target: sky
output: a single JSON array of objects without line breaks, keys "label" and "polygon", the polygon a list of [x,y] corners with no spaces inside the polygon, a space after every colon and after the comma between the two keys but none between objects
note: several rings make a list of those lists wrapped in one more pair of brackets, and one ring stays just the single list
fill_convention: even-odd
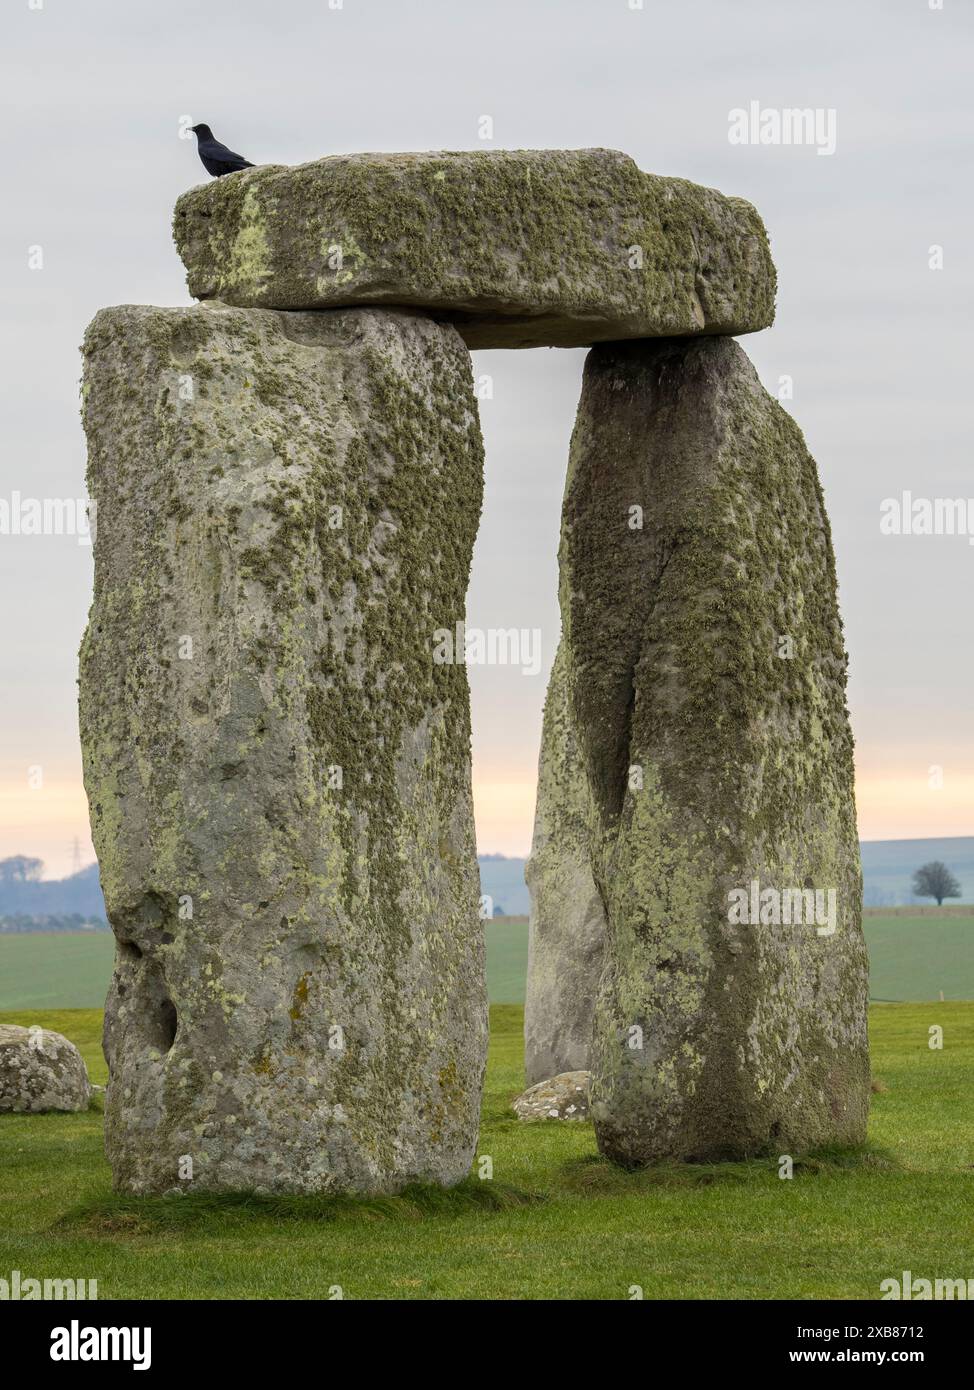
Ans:
[{"label": "sky", "polygon": [[[668,0],[289,0],[286,5],[243,0],[8,0],[0,16],[0,97],[5,214],[0,229],[0,498],[83,499],[85,447],[78,415],[79,346],[86,324],[101,305],[190,303],[169,227],[176,197],[206,178],[180,123],[204,121],[251,161],[295,164],[333,153],[386,150],[612,147],[629,153],[645,171],[685,177],[753,201],[768,227],[780,282],[775,327],[741,340],[769,391],[784,394],[818,462],[832,523],[847,640],[861,837],[868,839],[974,834],[972,575],[974,552],[969,536],[883,534],[884,499],[971,497],[970,536],[974,536],[970,374],[974,111],[969,100],[973,21],[969,0]],[[480,403],[487,455],[485,504],[467,608],[470,626],[539,630],[542,662],[534,675],[510,666],[471,666],[474,788],[480,851],[521,855],[530,847],[543,698],[559,631],[556,557],[561,496],[584,350],[475,353],[474,375],[491,378],[493,397]],[[92,552],[74,535],[0,536],[0,693],[0,854],[33,853],[54,877],[92,859],[77,732],[76,657],[90,599]],[[734,111],[812,108],[835,137],[816,144],[733,143]]]}]

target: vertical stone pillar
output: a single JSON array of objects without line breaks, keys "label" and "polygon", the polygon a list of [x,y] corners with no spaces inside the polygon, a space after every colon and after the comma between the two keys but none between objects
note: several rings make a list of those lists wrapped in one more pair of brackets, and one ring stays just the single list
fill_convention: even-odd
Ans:
[{"label": "vertical stone pillar", "polygon": [[593,804],[590,843],[594,878],[606,910],[606,938],[594,1023],[592,1110],[601,1151],[627,1165],[675,1158],[709,1160],[861,1141],[868,1111],[867,964],[861,928],[861,884],[853,789],[852,741],[845,703],[846,668],[830,536],[815,466],[792,419],[765,393],[742,350],[728,338],[599,345],[589,355],[571,455],[563,518],[561,590],[565,671],[574,737],[582,753]]},{"label": "vertical stone pillar", "polygon": [[117,960],[106,1011],[106,1142],[117,1188],[140,1193],[201,1188],[291,1192],[392,1191],[413,1180],[453,1184],[467,1175],[476,1143],[487,1031],[482,929],[470,789],[468,688],[464,666],[433,663],[433,632],[461,620],[482,493],[482,449],[468,354],[455,330],[411,312],[371,309],[292,313],[217,307],[180,309],[126,307],[99,312],[85,337],[84,411],[97,520],[95,595],[81,656],[80,707],[86,788]]}]

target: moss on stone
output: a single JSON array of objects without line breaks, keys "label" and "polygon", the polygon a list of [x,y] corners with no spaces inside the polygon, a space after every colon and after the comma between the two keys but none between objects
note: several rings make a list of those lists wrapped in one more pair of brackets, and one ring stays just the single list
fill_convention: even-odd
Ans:
[{"label": "moss on stone", "polygon": [[193,295],[240,304],[296,309],[379,302],[419,305],[454,318],[470,346],[578,345],[592,341],[696,332],[737,333],[767,327],[774,315],[775,276],[763,224],[750,204],[682,180],[643,174],[631,159],[613,150],[489,151],[335,156],[295,168],[267,166],[190,191],[177,204],[173,227]]},{"label": "moss on stone", "polygon": [[[206,1148],[197,1184],[292,1190],[388,1190],[412,1179],[454,1181],[465,1175],[475,1139],[486,1035],[483,954],[469,780],[469,708],[464,668],[432,664],[432,628],[461,620],[482,485],[482,455],[468,356],[455,333],[420,316],[371,310],[305,316],[215,308],[102,311],[85,341],[91,495],[103,501],[92,615],[82,652],[81,713],[86,778],[109,916],[142,953],[124,960],[107,1009],[107,1050],[113,1070],[107,1141],[118,1183],[139,1191],[176,1186],[176,1158]],[[168,1047],[144,1036],[155,990],[180,1020]],[[146,903],[158,897],[173,944],[161,948],[147,926]],[[184,373],[210,387],[184,402],[175,387]],[[457,1104],[444,1106],[443,1074],[458,1076]],[[194,637],[192,660],[179,658],[180,635]],[[194,901],[191,920],[177,915],[184,894]],[[146,1145],[145,1115],[163,1116]],[[187,1063],[198,1085],[186,1091]]]},{"label": "moss on stone", "polygon": [[[592,1109],[602,1150],[623,1162],[732,1157],[862,1139],[868,1105],[867,986],[844,653],[830,536],[815,466],[792,419],[767,395],[740,349],[728,339],[599,346],[589,356],[569,464],[560,558],[565,680],[575,737],[582,748],[592,802],[589,852],[606,917],[604,960],[595,1016]],[[730,922],[727,893],[756,879],[765,887],[836,887],[841,921],[834,937],[820,937],[812,926],[771,928]],[[794,657],[780,656],[781,637],[792,639]],[[630,525],[633,506],[643,508],[643,526]]]}]

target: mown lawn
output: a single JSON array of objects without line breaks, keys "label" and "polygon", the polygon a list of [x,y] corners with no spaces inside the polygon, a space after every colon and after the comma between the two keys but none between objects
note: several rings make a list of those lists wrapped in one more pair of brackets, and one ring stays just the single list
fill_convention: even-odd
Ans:
[{"label": "mown lawn", "polygon": [[[781,1181],[771,1161],[709,1167],[677,1166],[628,1175],[599,1159],[590,1125],[520,1125],[508,1108],[522,1084],[521,1009],[495,1005],[487,1092],[478,1154],[492,1157],[493,1180],[472,1179],[451,1194],[423,1191],[374,1202],[314,1200],[210,1201],[190,1196],[146,1201],[113,1198],[101,1144],[100,1101],[83,1115],[0,1116],[0,1278],[16,1267],[24,1276],[98,1278],[100,1298],[325,1298],[338,1285],[346,1298],[625,1299],[637,1284],[648,1298],[876,1298],[881,1280],[910,1269],[916,1277],[974,1277],[974,1003],[874,1005],[871,1016],[875,1074],[883,1088],[874,1096],[869,1148],[857,1154],[825,1154],[796,1163],[793,1181]],[[0,1021],[40,1024],[66,1033],[83,1049],[94,1081],[106,1079],[100,1051],[100,1012],[2,1013]],[[927,1046],[932,1025],[943,1027],[943,1050]]]}]

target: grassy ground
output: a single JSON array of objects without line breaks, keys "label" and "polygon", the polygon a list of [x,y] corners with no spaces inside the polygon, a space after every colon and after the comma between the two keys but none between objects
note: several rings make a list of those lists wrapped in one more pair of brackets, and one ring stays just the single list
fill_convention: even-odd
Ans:
[{"label": "grassy ground", "polygon": [[[941,990],[947,1000],[974,999],[974,908],[868,910],[863,922],[871,959],[871,991],[874,1001],[906,1001],[938,998]],[[112,968],[114,941],[110,933],[0,935],[0,1010],[38,1008],[95,1008],[103,1005]],[[527,921],[526,917],[495,918],[486,924],[488,986],[492,1004],[523,1004],[527,965]]]},{"label": "grassy ground", "polygon": [[[24,1276],[98,1278],[101,1298],[327,1298],[337,1284],[349,1298],[622,1299],[636,1283],[648,1298],[877,1298],[881,1280],[909,1269],[918,1277],[974,1277],[974,1004],[875,1005],[871,1018],[875,1073],[884,1088],[874,1096],[869,1148],[861,1152],[825,1154],[796,1163],[794,1180],[782,1182],[772,1161],[623,1173],[599,1159],[589,1124],[521,1125],[508,1108],[522,1084],[521,1010],[496,1006],[479,1154],[493,1159],[493,1180],[473,1178],[453,1193],[419,1191],[379,1202],[309,1200],[213,1202],[190,1196],[141,1202],[113,1197],[102,1151],[100,1101],[82,1115],[0,1116],[0,1277],[16,1267]],[[106,1078],[99,1046],[100,1017],[95,1011],[3,1014],[0,1021],[43,1024],[68,1034],[85,1053],[94,1081]],[[928,1049],[928,1029],[938,1023],[944,1030],[943,1050]]]}]

